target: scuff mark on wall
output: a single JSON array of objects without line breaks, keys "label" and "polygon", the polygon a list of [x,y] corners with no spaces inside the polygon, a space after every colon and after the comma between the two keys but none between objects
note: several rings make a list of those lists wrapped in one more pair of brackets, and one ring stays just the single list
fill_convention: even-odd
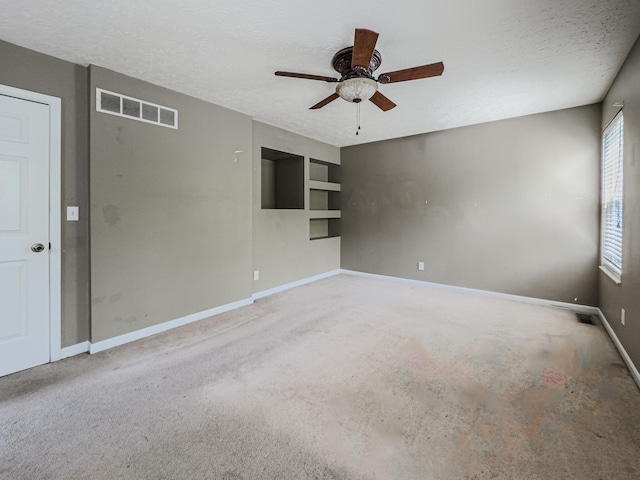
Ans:
[{"label": "scuff mark on wall", "polygon": [[116,140],[120,145],[124,145],[124,144],[126,141],[125,137],[123,133],[123,128],[121,127],[117,127],[117,133]]},{"label": "scuff mark on wall", "polygon": [[114,225],[120,222],[119,212],[118,211],[118,207],[113,205],[108,205],[103,207],[103,213],[104,223],[111,225]]}]

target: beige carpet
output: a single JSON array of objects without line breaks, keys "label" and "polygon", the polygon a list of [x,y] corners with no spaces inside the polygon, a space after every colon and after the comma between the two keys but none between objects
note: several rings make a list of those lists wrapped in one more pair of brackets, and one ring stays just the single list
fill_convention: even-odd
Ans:
[{"label": "beige carpet", "polygon": [[287,479],[407,479],[640,479],[640,392],[602,328],[580,324],[571,312],[379,280],[340,275],[262,299],[252,305],[173,331],[92,356],[83,355],[0,379],[0,479],[213,479],[238,480]]}]

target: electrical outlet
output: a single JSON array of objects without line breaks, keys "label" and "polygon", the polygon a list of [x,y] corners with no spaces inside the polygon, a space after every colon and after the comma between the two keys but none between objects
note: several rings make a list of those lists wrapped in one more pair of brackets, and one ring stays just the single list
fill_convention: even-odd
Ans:
[{"label": "electrical outlet", "polygon": [[621,309],[621,322],[624,327],[626,321],[625,316],[625,309]]},{"label": "electrical outlet", "polygon": [[259,271],[254,271],[254,273],[253,277],[254,281],[258,281],[259,279]]},{"label": "electrical outlet", "polygon": [[418,270],[420,271],[424,271],[425,268],[424,263],[425,262],[418,262]]}]

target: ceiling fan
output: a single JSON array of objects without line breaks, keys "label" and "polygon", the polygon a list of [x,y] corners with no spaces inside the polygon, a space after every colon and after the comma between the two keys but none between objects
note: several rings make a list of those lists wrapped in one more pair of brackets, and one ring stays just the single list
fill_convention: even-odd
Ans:
[{"label": "ceiling fan", "polygon": [[274,75],[323,81],[337,84],[335,93],[309,108],[318,110],[339,97],[349,102],[358,103],[364,100],[369,100],[384,111],[388,111],[397,105],[378,91],[378,83],[385,84],[432,77],[442,75],[445,65],[441,62],[380,74],[376,80],[373,76],[373,72],[380,66],[382,60],[381,55],[375,48],[379,33],[366,29],[355,29],[354,47],[347,47],[340,50],[335,54],[332,60],[332,66],[341,76],[339,80],[333,77],[290,72],[276,71]]}]

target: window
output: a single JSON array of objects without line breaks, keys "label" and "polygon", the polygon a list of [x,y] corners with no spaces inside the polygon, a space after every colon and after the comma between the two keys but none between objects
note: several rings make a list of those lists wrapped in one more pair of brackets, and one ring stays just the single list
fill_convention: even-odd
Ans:
[{"label": "window", "polygon": [[601,264],[604,271],[616,281],[620,282],[622,270],[623,224],[623,134],[624,127],[622,111],[620,112],[605,130],[603,134],[602,175],[601,216]]}]

